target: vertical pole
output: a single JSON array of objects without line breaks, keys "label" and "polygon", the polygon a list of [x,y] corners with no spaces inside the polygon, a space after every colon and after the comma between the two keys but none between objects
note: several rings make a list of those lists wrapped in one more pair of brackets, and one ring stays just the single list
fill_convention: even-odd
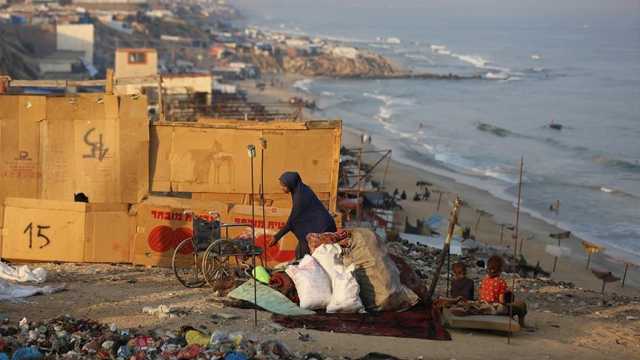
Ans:
[{"label": "vertical pole", "polygon": [[500,245],[504,244],[503,243],[504,228],[504,224],[500,224]]},{"label": "vertical pole", "polygon": [[446,289],[446,293],[447,299],[450,295],[450,276],[451,272],[450,263],[450,250],[447,254],[447,276]]},{"label": "vertical pole", "polygon": [[[251,177],[251,198],[252,226],[252,242],[254,249],[256,245],[255,232],[255,220],[254,181],[254,169],[255,145],[249,145],[248,147],[250,159]],[[253,253],[252,258],[254,290],[254,326],[257,327],[257,283],[256,274],[257,276],[256,267],[255,252],[251,252]]]},{"label": "vertical pole", "polygon": [[442,196],[442,192],[440,190],[439,194],[437,206],[436,212],[439,212],[441,203]]},{"label": "vertical pole", "polygon": [[[514,258],[517,258],[518,241],[519,229],[519,220],[521,197],[522,182],[523,168],[523,157],[521,157],[519,177],[517,206],[515,217],[515,223],[513,236],[514,242]],[[510,300],[510,304],[507,304],[509,308],[509,328],[507,342],[509,345],[512,334],[511,327],[512,318],[513,314],[513,309],[512,305],[515,301],[516,283],[516,278],[514,275],[512,285],[512,295]]]},{"label": "vertical pole", "polygon": [[518,258],[517,257],[518,244],[519,230],[519,219],[520,213],[521,195],[522,187],[523,165],[523,157],[521,157],[520,166],[519,178],[518,191],[518,195],[516,212],[515,217],[515,224],[513,237],[514,239],[514,257]]},{"label": "vertical pole", "polygon": [[606,282],[603,278],[602,283],[601,293],[604,297],[605,291]]},{"label": "vertical pole", "polygon": [[622,288],[624,288],[627,275],[629,264],[630,263],[625,263],[624,273],[623,276],[622,281],[622,285],[621,283]]},{"label": "vertical pole", "polygon": [[357,182],[358,180],[357,186],[358,184],[357,193],[357,215],[358,227],[361,223],[362,217],[362,212],[360,200],[361,194],[361,180],[362,152],[363,150],[361,146],[359,149],[358,162],[358,171]]},{"label": "vertical pole", "polygon": [[262,209],[263,228],[264,248],[263,257],[262,255],[263,262],[263,266],[267,266],[268,259],[267,250],[268,245],[267,245],[266,222],[265,200],[264,193],[264,154],[266,149],[267,143],[265,138],[261,138],[261,182],[260,189],[261,193],[260,194]]},{"label": "vertical pole", "polygon": [[164,103],[163,98],[162,79],[162,75],[158,75],[158,99],[159,115],[159,119],[160,121],[164,121],[166,120],[165,115]]},{"label": "vertical pole", "polygon": [[106,71],[105,88],[105,93],[108,94],[113,94],[113,85],[114,72],[112,68],[108,68]]},{"label": "vertical pole", "polygon": [[592,253],[591,250],[587,250],[588,252],[588,257],[586,267],[587,271],[588,270],[590,266],[591,257]]}]

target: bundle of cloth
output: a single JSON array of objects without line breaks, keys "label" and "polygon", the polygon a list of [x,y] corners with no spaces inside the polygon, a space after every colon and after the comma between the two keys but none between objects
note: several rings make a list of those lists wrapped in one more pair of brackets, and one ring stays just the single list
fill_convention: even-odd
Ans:
[{"label": "bundle of cloth", "polygon": [[[383,240],[377,237],[370,229],[358,228],[334,233],[310,234],[306,237],[313,255],[306,255],[298,265],[287,266],[286,273],[292,280],[298,295],[300,307],[313,310],[325,310],[329,313],[337,312],[344,313],[387,311],[401,311],[411,308],[419,301],[424,289],[414,271],[400,258],[394,258],[388,251]],[[402,277],[399,268],[411,269]],[[411,286],[403,285],[403,280]]]}]

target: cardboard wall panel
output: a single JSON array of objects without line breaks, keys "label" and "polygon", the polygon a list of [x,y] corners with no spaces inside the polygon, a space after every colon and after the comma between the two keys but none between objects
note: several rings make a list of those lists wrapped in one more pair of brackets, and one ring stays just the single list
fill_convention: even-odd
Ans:
[{"label": "cardboard wall panel", "polygon": [[9,259],[24,260],[78,262],[104,262],[123,263],[130,262],[131,255],[130,248],[132,218],[128,215],[128,204],[91,204],[63,201],[17,198],[6,198],[5,203],[5,219],[7,225],[3,231],[2,256]]},{"label": "cardboard wall panel", "polygon": [[321,122],[326,126],[312,126],[313,122],[306,123],[294,122],[260,122],[229,121],[210,122],[204,121],[195,123],[159,123],[151,125],[151,146],[150,171],[152,191],[165,192],[183,192],[221,194],[241,194],[246,195],[251,193],[251,163],[247,153],[247,146],[252,143],[257,149],[257,156],[254,160],[254,192],[259,192],[259,177],[261,169],[261,139],[266,139],[267,147],[264,153],[264,165],[265,193],[282,194],[278,179],[284,171],[298,171],[305,182],[317,193],[329,193],[328,207],[335,212],[341,130],[341,122]]},{"label": "cardboard wall panel", "polygon": [[82,192],[88,196],[91,202],[123,202],[134,203],[140,201],[148,191],[148,123],[146,115],[146,102],[143,96],[137,99],[101,94],[82,94],[77,96],[57,97],[48,97],[46,104],[46,118],[43,122],[41,132],[42,176],[41,197],[46,199],[63,200],[73,200],[73,193]]},{"label": "cardboard wall panel", "polygon": [[[0,204],[7,196],[26,197],[38,197],[40,184],[40,131],[41,121],[46,117],[46,102],[44,97],[34,96],[0,96]],[[0,205],[0,227],[2,227],[3,209]]]},{"label": "cardboard wall panel", "polygon": [[228,204],[216,202],[153,196],[134,206],[134,211],[136,219],[136,231],[134,239],[132,263],[141,265],[171,267],[171,260],[175,247],[183,240],[191,236],[192,232],[192,216],[184,214],[184,210],[190,210],[198,215],[207,216],[209,211],[216,211],[223,217],[227,216]]}]

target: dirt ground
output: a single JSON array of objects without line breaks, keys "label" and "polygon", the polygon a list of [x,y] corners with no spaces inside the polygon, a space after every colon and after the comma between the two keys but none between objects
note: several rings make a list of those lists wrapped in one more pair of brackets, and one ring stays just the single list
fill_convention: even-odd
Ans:
[{"label": "dirt ground", "polygon": [[[31,297],[19,302],[0,302],[0,313],[14,323],[25,317],[31,320],[44,320],[66,314],[79,318],[89,318],[108,324],[114,323],[120,328],[139,328],[159,331],[174,330],[183,325],[190,325],[210,333],[216,330],[244,332],[262,339],[280,339],[292,350],[299,353],[318,352],[334,358],[345,356],[355,358],[371,352],[380,352],[407,359],[485,359],[490,356],[496,359],[516,358],[521,359],[640,359],[640,321],[614,315],[621,311],[640,311],[640,304],[632,304],[592,314],[575,316],[559,313],[562,309],[535,311],[527,319],[533,328],[515,335],[508,345],[506,336],[497,333],[451,330],[453,340],[449,342],[342,334],[301,329],[282,329],[271,322],[269,312],[258,311],[258,326],[254,327],[253,310],[224,307],[210,289],[186,289],[179,284],[169,269],[148,268],[122,265],[36,264],[49,270],[48,284],[66,283],[66,291],[50,295]],[[160,319],[156,316],[143,313],[142,308],[146,306],[156,307],[162,304],[181,309],[187,314],[182,317]],[[310,334],[310,341],[298,340],[301,334]],[[236,319],[225,319],[229,314],[237,315]],[[565,306],[573,306],[568,301]]]}]

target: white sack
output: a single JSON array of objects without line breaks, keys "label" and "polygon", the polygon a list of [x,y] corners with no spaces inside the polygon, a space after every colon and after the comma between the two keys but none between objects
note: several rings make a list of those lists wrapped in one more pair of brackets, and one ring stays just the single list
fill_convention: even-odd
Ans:
[{"label": "white sack", "polygon": [[331,286],[331,280],[320,264],[310,255],[305,255],[298,265],[292,265],[287,267],[286,272],[294,282],[300,301],[300,307],[304,309],[324,309],[330,302],[332,293]]},{"label": "white sack", "polygon": [[27,282],[42,283],[46,281],[47,273],[45,269],[41,268],[37,268],[33,270],[29,269],[27,265],[14,267],[10,265],[0,261],[0,278],[11,281],[20,282]]},{"label": "white sack", "polygon": [[336,269],[332,283],[333,289],[332,299],[326,309],[327,313],[333,313],[337,312],[346,313],[357,313],[364,309],[363,304],[359,296],[360,288],[358,283],[353,273],[355,269],[354,265],[345,268],[343,265],[339,265]]},{"label": "white sack", "polygon": [[339,244],[325,244],[316,248],[312,255],[315,260],[320,264],[329,277],[332,283],[336,275],[336,267],[343,267],[342,261],[340,257],[342,250]]}]

